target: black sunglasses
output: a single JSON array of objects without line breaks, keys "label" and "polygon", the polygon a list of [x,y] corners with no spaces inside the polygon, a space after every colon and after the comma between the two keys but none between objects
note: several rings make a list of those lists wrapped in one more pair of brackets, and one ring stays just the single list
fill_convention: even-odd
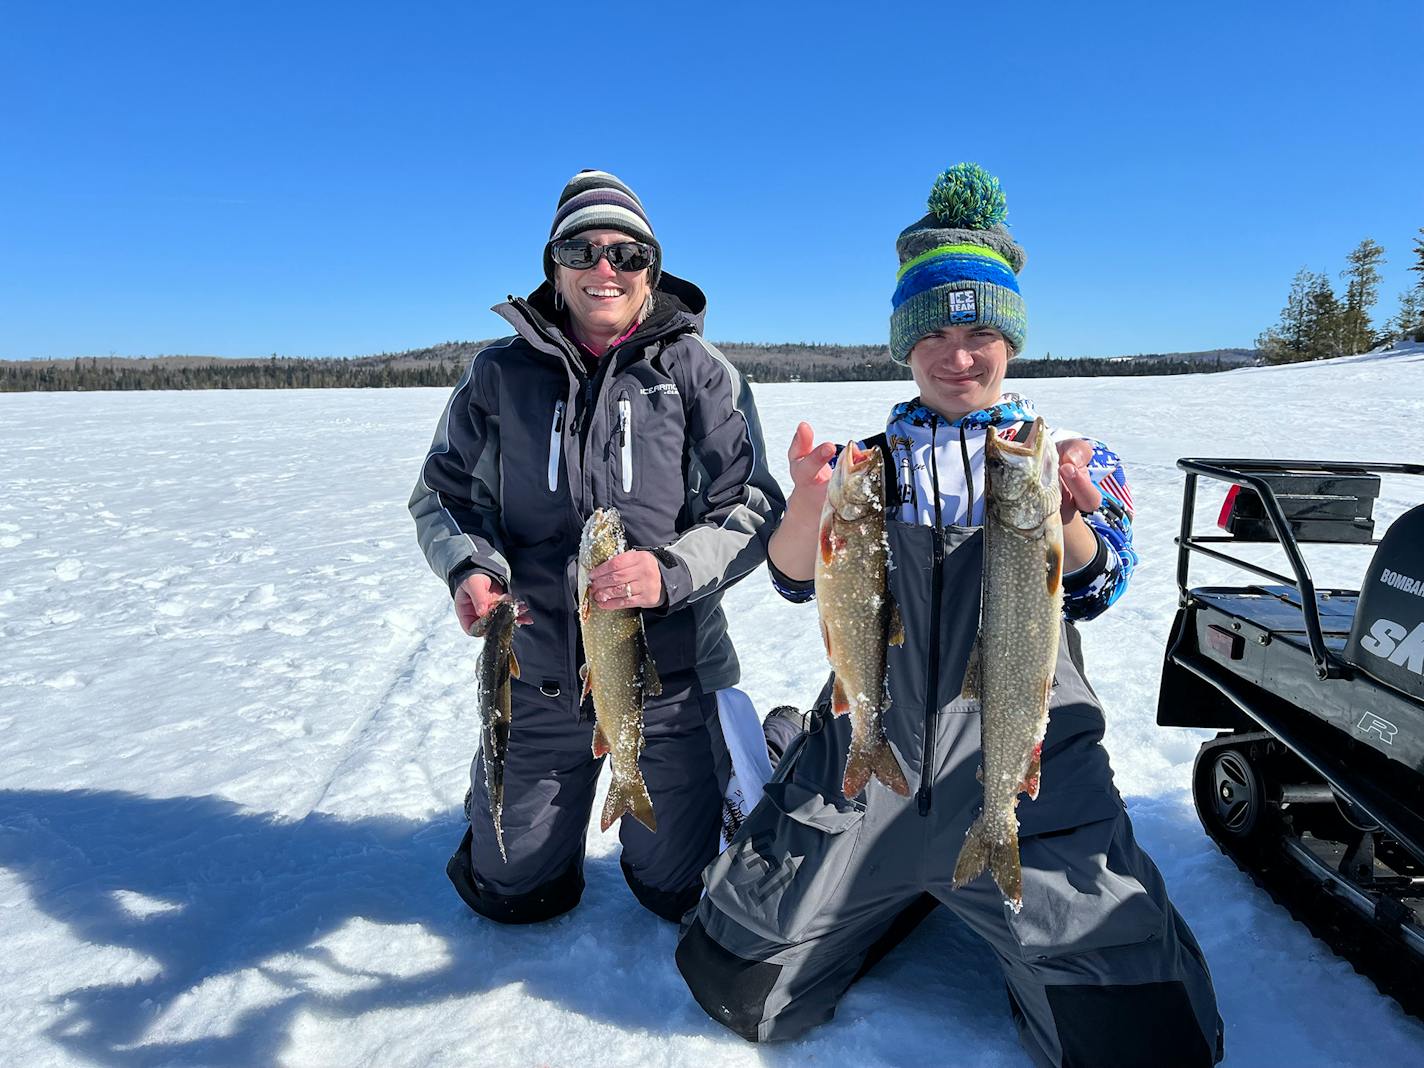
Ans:
[{"label": "black sunglasses", "polygon": [[656,261],[656,249],[650,245],[633,241],[626,241],[603,245],[596,245],[585,239],[574,238],[551,242],[550,249],[552,258],[561,265],[574,270],[584,270],[592,268],[605,256],[616,272],[637,272],[648,268]]}]

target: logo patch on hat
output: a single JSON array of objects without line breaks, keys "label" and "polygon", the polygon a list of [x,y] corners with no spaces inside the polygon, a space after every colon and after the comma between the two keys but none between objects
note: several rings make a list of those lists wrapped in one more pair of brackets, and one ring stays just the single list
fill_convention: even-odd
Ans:
[{"label": "logo patch on hat", "polygon": [[973,323],[977,318],[977,308],[976,293],[972,290],[959,290],[950,292],[949,297],[950,323]]}]

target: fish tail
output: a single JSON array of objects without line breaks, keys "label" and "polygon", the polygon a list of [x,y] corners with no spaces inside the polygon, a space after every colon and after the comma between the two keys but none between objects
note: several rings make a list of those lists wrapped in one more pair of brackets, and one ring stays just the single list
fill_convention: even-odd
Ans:
[{"label": "fish tail", "polygon": [[909,796],[910,792],[907,781],[886,738],[882,735],[874,744],[863,748],[853,747],[848,754],[843,784],[843,794],[848,798],[854,797],[863,791],[872,775],[900,796]]},{"label": "fish tail", "polygon": [[501,816],[500,811],[496,809],[493,814],[493,822],[496,840],[503,861],[507,863],[508,859],[503,837]]},{"label": "fish tail", "polygon": [[601,817],[601,830],[606,832],[624,813],[630,813],[650,831],[656,833],[657,828],[651,800],[644,781],[640,774],[625,780],[615,780],[610,786]]},{"label": "fish tail", "polygon": [[1006,840],[996,841],[989,835],[982,813],[971,827],[957,860],[953,878],[953,886],[958,889],[976,878],[987,869],[1014,911],[1018,912],[1022,905],[1022,875],[1016,828],[1010,828]]}]

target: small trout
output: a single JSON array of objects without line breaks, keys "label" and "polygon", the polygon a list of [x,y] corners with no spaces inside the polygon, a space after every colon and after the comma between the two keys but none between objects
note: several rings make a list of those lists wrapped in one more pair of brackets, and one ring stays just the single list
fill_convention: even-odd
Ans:
[{"label": "small trout", "polygon": [[968,832],[956,864],[952,883],[960,887],[987,869],[1015,912],[1022,908],[1022,877],[1015,810],[1020,792],[1035,800],[1039,793],[1041,748],[1048,724],[1048,707],[1062,624],[1062,535],[1057,450],[1040,418],[1023,444],[997,439],[991,431],[986,441],[985,551],[980,634],[966,673],[963,695],[981,701],[983,810]]},{"label": "small trout", "polygon": [[635,609],[604,609],[596,603],[589,586],[589,571],[627,550],[621,517],[615,508],[596,509],[583,528],[578,563],[579,616],[587,664],[581,670],[584,697],[592,694],[596,720],[593,743],[594,756],[611,755],[612,780],[601,816],[601,828],[605,831],[628,811],[651,832],[657,829],[651,801],[637,761],[643,747],[643,698],[661,694],[661,684],[648,652],[641,612]]},{"label": "small trout", "polygon": [[487,790],[496,838],[503,859],[507,861],[502,830],[504,772],[508,750],[511,722],[511,678],[519,678],[519,667],[511,646],[521,606],[513,600],[502,600],[474,625],[472,634],[485,640],[478,663],[478,704],[481,720],[481,744]]},{"label": "small trout", "polygon": [[852,716],[852,731],[842,787],[847,798],[858,795],[873,776],[899,795],[909,796],[908,784],[884,733],[883,716],[887,704],[886,677],[887,645],[903,643],[903,627],[887,586],[888,544],[886,539],[883,459],[879,448],[864,450],[850,442],[841,453],[832,474],[822,515],[814,578],[823,639],[834,674],[833,712]]}]

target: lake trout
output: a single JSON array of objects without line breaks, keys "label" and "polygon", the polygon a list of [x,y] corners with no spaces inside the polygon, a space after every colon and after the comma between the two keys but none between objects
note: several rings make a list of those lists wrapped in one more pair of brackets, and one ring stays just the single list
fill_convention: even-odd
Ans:
[{"label": "lake trout", "polygon": [[596,604],[589,585],[589,571],[627,550],[621,517],[615,508],[596,509],[583,528],[578,561],[579,616],[587,664],[581,669],[584,697],[592,694],[596,720],[593,742],[594,756],[611,755],[612,780],[601,816],[601,828],[605,831],[628,811],[651,831],[656,831],[656,819],[638,761],[643,745],[643,698],[661,694],[661,685],[647,648],[640,609],[605,609]]},{"label": "lake trout", "polygon": [[513,637],[522,605],[507,599],[498,602],[472,629],[472,635],[485,639],[478,663],[478,704],[481,720],[481,742],[487,790],[496,838],[503,859],[507,861],[502,831],[504,770],[508,751],[511,722],[511,678],[519,678],[519,667],[512,648]]},{"label": "lake trout", "polygon": [[814,578],[822,635],[834,674],[832,711],[852,716],[852,731],[842,787],[846,797],[858,796],[873,775],[894,792],[908,797],[909,787],[884,733],[883,715],[888,702],[886,686],[887,645],[903,643],[903,626],[887,586],[888,550],[885,529],[885,485],[882,454],[878,448],[862,449],[850,442],[841,453],[833,470],[823,509]]},{"label": "lake trout", "polygon": [[1035,800],[1039,793],[1041,748],[1048,724],[1048,707],[1062,624],[1062,535],[1057,451],[1041,418],[1036,420],[1025,443],[997,439],[991,430],[985,442],[984,572],[980,632],[965,678],[963,695],[981,701],[983,810],[971,826],[956,863],[953,885],[963,886],[987,868],[1015,913],[1022,907],[1022,881],[1016,812],[1020,792]]}]

